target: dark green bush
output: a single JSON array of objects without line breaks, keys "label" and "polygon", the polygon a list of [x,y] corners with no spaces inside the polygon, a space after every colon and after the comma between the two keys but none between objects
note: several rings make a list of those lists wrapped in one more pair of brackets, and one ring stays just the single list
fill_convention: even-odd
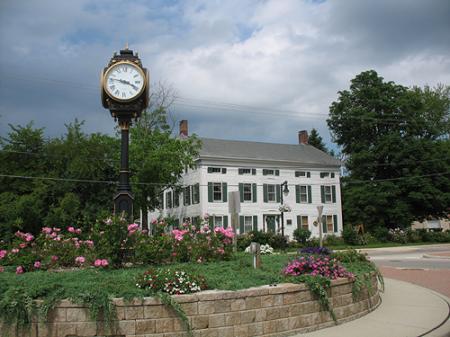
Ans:
[{"label": "dark green bush", "polygon": [[287,239],[281,235],[270,232],[256,231],[252,231],[238,236],[237,240],[238,250],[245,250],[245,248],[249,246],[251,242],[257,242],[261,244],[269,244],[272,248],[277,249],[283,249],[287,248]]},{"label": "dark green bush", "polygon": [[388,238],[389,232],[388,228],[379,226],[380,227],[376,227],[371,230],[371,233],[378,241],[383,243],[388,241]]},{"label": "dark green bush", "polygon": [[324,245],[329,246],[335,246],[344,244],[344,239],[333,234],[329,234],[328,236],[327,234],[324,240]]},{"label": "dark green bush", "polygon": [[368,236],[359,234],[355,228],[349,225],[345,226],[342,232],[342,237],[345,242],[346,243],[352,245],[367,245],[368,241],[367,242],[367,237]]},{"label": "dark green bush", "polygon": [[305,244],[308,239],[310,238],[311,234],[312,233],[308,230],[303,228],[298,228],[294,230],[293,235],[294,239],[298,242],[302,244]]}]

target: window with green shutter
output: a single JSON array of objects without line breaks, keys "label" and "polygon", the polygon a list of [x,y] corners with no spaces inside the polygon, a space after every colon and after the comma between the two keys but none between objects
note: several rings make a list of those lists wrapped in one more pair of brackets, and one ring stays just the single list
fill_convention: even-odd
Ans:
[{"label": "window with green shutter", "polygon": [[333,225],[334,229],[333,227],[335,233],[339,232],[338,231],[338,220],[337,215],[333,215]]},{"label": "window with green shutter", "polygon": [[257,201],[257,185],[258,184],[254,183],[252,185],[252,199],[253,203],[256,203]]},{"label": "window with green shutter", "polygon": [[308,186],[306,185],[296,185],[296,202],[299,203],[308,203]]},{"label": "window with green shutter", "polygon": [[192,203],[194,204],[198,204],[200,200],[200,188],[199,183],[196,183],[196,184],[192,186]]},{"label": "window with green shutter", "polygon": [[258,216],[254,215],[253,218],[253,231],[257,231],[258,229]]},{"label": "window with green shutter", "polygon": [[187,186],[183,188],[183,203],[186,207],[187,206],[191,205],[191,186]]}]

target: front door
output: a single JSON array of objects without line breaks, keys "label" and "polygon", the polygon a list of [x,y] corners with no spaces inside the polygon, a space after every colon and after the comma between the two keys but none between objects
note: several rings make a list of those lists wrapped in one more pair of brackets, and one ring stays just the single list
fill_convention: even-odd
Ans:
[{"label": "front door", "polygon": [[276,231],[276,215],[266,215],[265,217],[267,232],[270,232],[275,233]]}]

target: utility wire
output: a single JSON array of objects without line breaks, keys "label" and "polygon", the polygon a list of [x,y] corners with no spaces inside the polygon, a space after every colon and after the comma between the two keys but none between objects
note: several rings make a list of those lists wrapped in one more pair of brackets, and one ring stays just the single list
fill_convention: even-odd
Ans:
[{"label": "utility wire", "polygon": [[[66,178],[44,177],[30,176],[16,175],[0,174],[0,177],[18,179],[33,179],[40,180],[63,181],[71,182],[88,183],[118,184],[118,181],[99,180],[77,179]],[[429,177],[450,175],[450,171],[448,172],[444,172],[422,175],[409,176],[394,178],[379,179],[367,180],[356,180],[345,182],[347,184],[354,184],[373,183],[389,181],[395,181]],[[322,183],[308,183],[303,181],[296,183],[288,183],[288,186],[302,185],[317,186],[331,185],[335,184],[334,182],[326,181]],[[169,186],[170,184],[155,183],[145,182],[131,182],[130,185],[158,186],[162,187],[165,186]],[[238,187],[240,184],[227,184],[227,186],[234,187]],[[261,187],[268,184],[257,184],[257,186]],[[202,184],[198,186],[206,187],[209,185]],[[277,184],[269,182],[268,185],[275,185]],[[243,180],[247,180],[244,177]],[[221,183],[218,180],[217,183]]]}]

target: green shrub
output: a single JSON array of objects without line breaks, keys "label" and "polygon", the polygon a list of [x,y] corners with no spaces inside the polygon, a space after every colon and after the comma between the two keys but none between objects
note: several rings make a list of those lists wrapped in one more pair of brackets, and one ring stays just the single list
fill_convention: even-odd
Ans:
[{"label": "green shrub", "polygon": [[388,228],[380,226],[378,227],[376,227],[371,230],[371,233],[378,241],[383,243],[388,242],[388,236],[389,232]]},{"label": "green shrub", "polygon": [[355,228],[349,225],[345,226],[342,232],[342,237],[345,242],[346,243],[352,245],[367,245],[368,243],[368,236],[359,234]]},{"label": "green shrub", "polygon": [[324,245],[329,246],[336,246],[344,244],[344,239],[333,234],[329,234],[328,236],[327,234],[324,240]]},{"label": "green shrub", "polygon": [[308,239],[310,238],[311,234],[311,232],[307,229],[302,228],[298,228],[294,230],[293,235],[294,239],[298,242],[302,244],[305,244]]},{"label": "green shrub", "polygon": [[277,249],[286,249],[288,245],[286,237],[281,236],[281,235],[270,232],[256,231],[252,231],[238,236],[237,240],[238,250],[245,250],[245,248],[249,246],[251,242],[256,242],[262,245],[265,244],[269,244],[272,248]]}]

